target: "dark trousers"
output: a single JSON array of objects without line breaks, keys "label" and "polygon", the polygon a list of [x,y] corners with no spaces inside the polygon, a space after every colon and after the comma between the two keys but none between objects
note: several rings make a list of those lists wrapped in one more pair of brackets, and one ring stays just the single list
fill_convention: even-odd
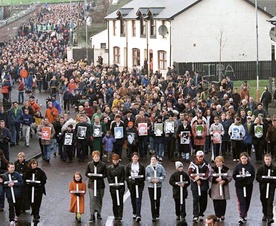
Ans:
[{"label": "dark trousers", "polygon": [[232,145],[233,159],[239,159],[239,156],[241,152],[242,144],[242,140],[232,140],[231,143]]},{"label": "dark trousers", "polygon": [[155,218],[160,216],[160,204],[161,192],[161,188],[157,188],[157,199],[155,202],[154,197],[154,188],[148,188],[150,199],[151,204],[151,208],[152,218]]},{"label": "dark trousers", "polygon": [[173,137],[166,137],[165,140],[166,147],[166,151],[168,156],[169,161],[170,160],[174,157],[175,143],[175,138]]},{"label": "dark trousers", "polygon": [[220,217],[225,216],[226,208],[226,200],[213,200],[214,210],[215,210],[215,214],[218,218],[222,218]]},{"label": "dark trousers", "polygon": [[[37,217],[39,218],[40,207],[41,205],[42,200],[42,196],[43,194],[41,192],[37,193],[39,192],[35,192],[34,199],[34,203],[31,203],[32,215]],[[31,196],[31,191],[30,193],[30,198]]]},{"label": "dark trousers", "polygon": [[123,217],[123,197],[124,193],[119,191],[119,196],[120,204],[118,207],[116,192],[111,192],[112,201],[113,205],[113,213],[115,218],[122,217]]},{"label": "dark trousers", "polygon": [[122,142],[117,142],[117,140],[114,144],[114,149],[113,149],[115,153],[119,155],[121,160],[122,156],[123,144]]},{"label": "dark trousers", "polygon": [[88,155],[88,147],[85,141],[83,140],[78,140],[77,143],[77,156],[79,160],[83,160],[86,158],[84,157]]},{"label": "dark trousers", "polygon": [[183,197],[183,202],[182,206],[180,203],[180,199],[174,199],[175,203],[175,212],[176,216],[180,216],[184,218],[186,217],[186,209],[185,204],[185,200]]},{"label": "dark trousers", "polygon": [[256,160],[257,161],[262,161],[262,157],[264,153],[264,143],[266,142],[259,140],[258,142],[254,143],[255,152]]},{"label": "dark trousers", "polygon": [[70,109],[70,100],[64,100],[64,111],[66,111],[66,108],[68,112]]},{"label": "dark trousers", "polygon": [[0,148],[3,152],[5,156],[5,157],[9,162],[9,143],[7,142],[3,142],[1,143],[0,144]]},{"label": "dark trousers", "polygon": [[136,198],[136,191],[135,186],[132,186],[130,190],[131,202],[133,210],[133,214],[139,216],[141,216],[141,211],[142,199],[142,195],[143,189],[140,187],[138,187],[138,190],[139,198]]},{"label": "dark trousers", "polygon": [[65,160],[66,160],[67,155],[70,161],[71,160],[73,159],[74,147],[75,146],[72,146],[64,145],[62,155],[62,159]]},{"label": "dark trousers", "polygon": [[193,200],[193,216],[195,217],[204,216],[204,213],[207,207],[207,191],[201,191],[201,196],[198,195],[198,190],[192,190]]},{"label": "dark trousers", "polygon": [[236,193],[238,200],[238,205],[239,213],[240,217],[244,218],[247,217],[247,213],[249,209],[250,205],[251,199],[252,194],[253,186],[246,186],[246,197],[244,197],[243,187],[239,188],[240,187],[236,187]]},{"label": "dark trousers", "polygon": [[20,215],[21,211],[21,203],[20,199],[16,199],[16,203],[13,203],[13,199],[11,198],[7,198],[7,199],[9,206],[9,217],[10,221],[14,221],[15,215],[18,216]]},{"label": "dark trousers", "polygon": [[243,150],[249,154],[250,157],[251,155],[252,144],[243,144]]},{"label": "dark trousers", "polygon": [[142,158],[147,155],[148,145],[148,137],[146,136],[140,136],[138,137],[139,147],[139,153],[141,158]]},{"label": "dark trousers", "polygon": [[266,197],[266,185],[265,188],[261,190],[260,191],[260,198],[262,205],[262,209],[263,215],[270,219],[273,219],[273,205],[275,189],[274,188],[270,186],[268,200]]},{"label": "dark trousers", "polygon": [[41,150],[42,158],[42,159],[46,159],[46,156],[44,156],[44,152],[43,147],[41,140],[41,138],[39,138],[39,145]]},{"label": "dark trousers", "polygon": [[220,143],[216,144],[213,143],[213,149],[214,159],[218,156],[219,156],[221,144]]},{"label": "dark trousers", "polygon": [[4,190],[2,185],[0,185],[0,209],[3,209],[4,208],[5,200],[5,195]]}]

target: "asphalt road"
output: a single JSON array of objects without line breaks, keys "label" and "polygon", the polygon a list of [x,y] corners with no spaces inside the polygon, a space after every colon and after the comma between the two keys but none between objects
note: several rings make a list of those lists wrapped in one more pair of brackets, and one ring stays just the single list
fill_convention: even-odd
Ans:
[{"label": "asphalt road", "polygon": [[[69,212],[70,195],[68,191],[69,184],[72,179],[74,173],[77,171],[81,172],[87,183],[84,173],[88,160],[82,164],[74,160],[74,163],[64,163],[58,157],[54,158],[53,155],[50,165],[39,158],[39,165],[46,173],[48,178],[46,186],[47,195],[43,197],[40,214],[41,218],[39,225],[47,226],[58,225],[114,225],[112,219],[112,210],[111,197],[109,192],[108,185],[105,191],[102,214],[103,220],[89,224],[88,220],[90,216],[89,207],[89,197],[86,193],[85,200],[85,213],[80,224],[76,223],[74,214]],[[174,202],[172,196],[172,189],[169,183],[169,177],[175,170],[174,163],[165,160],[163,164],[166,170],[167,176],[163,184],[160,213],[160,220],[155,223],[151,223],[151,215],[148,191],[146,187],[143,194],[142,215],[142,220],[140,225],[158,225],[162,226],[177,225],[174,209]],[[255,180],[251,205],[248,217],[247,225],[266,225],[261,222],[262,214],[261,204],[259,198],[258,184]],[[224,224],[219,225],[238,225],[238,207],[234,187],[233,180],[230,184],[230,192],[231,198],[227,203],[226,219]],[[29,148],[25,148],[22,141],[17,147],[11,149],[11,160],[16,160],[16,154],[20,151],[25,151],[28,159],[31,155],[40,152],[37,141],[34,137]],[[122,223],[119,225],[139,225],[132,220],[132,208],[128,194],[126,191],[124,206],[124,214]],[[187,221],[188,225],[192,225],[192,195],[189,187],[189,194],[186,203]],[[9,225],[8,210],[8,206],[6,201],[4,212],[0,212],[0,226]],[[28,211],[20,216],[18,225],[31,225],[32,217]],[[42,109],[45,109],[45,98],[49,95],[44,93],[35,95],[41,105]],[[212,200],[208,198],[208,207],[205,216],[214,213]],[[235,165],[230,158],[226,158],[226,165],[232,169]],[[145,166],[149,164],[150,158],[149,156],[142,161]],[[17,92],[13,92],[12,96],[12,100],[17,99]],[[253,152],[252,161],[256,168],[260,166],[255,164],[255,157]],[[129,161],[124,157],[122,164],[126,165]],[[188,164],[184,163],[184,170],[187,170]],[[207,161],[210,161],[210,154],[206,156]],[[203,223],[199,223],[196,225],[203,225]]]}]

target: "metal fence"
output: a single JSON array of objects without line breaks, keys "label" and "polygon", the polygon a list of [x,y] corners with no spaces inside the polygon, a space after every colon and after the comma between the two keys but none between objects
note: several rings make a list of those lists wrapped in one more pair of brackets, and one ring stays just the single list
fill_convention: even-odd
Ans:
[{"label": "metal fence", "polygon": [[[174,63],[179,74],[183,75],[187,69],[189,72],[195,71],[199,71],[201,75],[208,75],[213,76],[212,80],[219,80],[219,73],[222,78],[226,76],[230,76],[232,80],[256,80],[256,61],[250,61],[236,62],[200,62]],[[259,79],[267,79],[270,77],[276,77],[276,61],[259,61]]]}]

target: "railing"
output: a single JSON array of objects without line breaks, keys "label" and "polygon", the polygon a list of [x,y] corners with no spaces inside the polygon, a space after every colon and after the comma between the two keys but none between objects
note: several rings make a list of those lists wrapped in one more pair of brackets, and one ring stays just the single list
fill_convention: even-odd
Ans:
[{"label": "railing", "polygon": [[18,20],[22,18],[23,17],[24,17],[33,12],[36,10],[37,4],[31,4],[28,8],[4,20],[1,20],[0,23],[0,28],[1,28]]}]

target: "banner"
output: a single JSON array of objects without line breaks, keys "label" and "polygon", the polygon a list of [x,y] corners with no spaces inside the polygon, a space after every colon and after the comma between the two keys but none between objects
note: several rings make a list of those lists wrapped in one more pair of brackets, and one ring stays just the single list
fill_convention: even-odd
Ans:
[{"label": "banner", "polygon": [[44,140],[50,140],[51,138],[51,127],[43,127],[42,130],[42,135],[41,139]]}]

